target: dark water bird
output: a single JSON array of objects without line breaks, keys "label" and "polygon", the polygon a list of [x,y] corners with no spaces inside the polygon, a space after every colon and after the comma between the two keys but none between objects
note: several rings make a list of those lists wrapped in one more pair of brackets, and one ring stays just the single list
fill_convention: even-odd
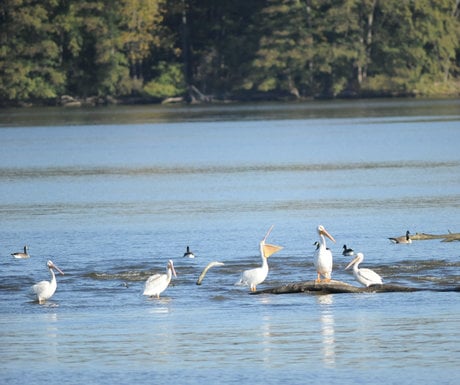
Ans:
[{"label": "dark water bird", "polygon": [[[320,247],[320,244],[317,240],[316,243],[315,241],[313,245],[317,248],[316,249],[317,251]],[[325,248],[328,250],[330,250],[330,248]]]},{"label": "dark water bird", "polygon": [[28,247],[26,244],[24,247],[24,251],[22,252],[18,252],[10,254],[15,258],[18,259],[25,259],[30,257],[30,255],[28,253]]},{"label": "dark water bird", "polygon": [[55,274],[53,270],[57,270],[62,276],[65,273],[59,268],[50,260],[47,261],[47,266],[50,272],[51,277],[51,281],[42,281],[34,285],[33,285],[32,289],[36,296],[39,303],[42,304],[48,299],[52,297],[56,291],[57,285]]},{"label": "dark water bird", "polygon": [[160,294],[167,288],[172,278],[172,275],[177,276],[174,267],[173,261],[169,259],[167,266],[167,274],[155,274],[149,277],[145,284],[143,295],[153,297],[160,298]]},{"label": "dark water bird", "polygon": [[357,253],[356,257],[346,266],[345,270],[346,270],[353,266],[353,274],[356,280],[366,287],[376,284],[383,284],[381,276],[372,270],[367,268],[358,268],[359,264],[363,261],[364,257],[363,253]]},{"label": "dark water bird", "polygon": [[335,240],[322,225],[319,225],[317,229],[318,233],[320,237],[320,243],[319,247],[316,252],[314,259],[314,263],[317,273],[317,277],[316,281],[317,283],[321,282],[321,276],[325,277],[324,278],[325,282],[330,282],[333,264],[332,252],[326,247],[326,243],[325,236],[334,242]]},{"label": "dark water bird", "polygon": [[353,256],[354,254],[354,250],[350,248],[349,247],[348,249],[346,245],[343,245],[343,250],[342,255],[345,256]]},{"label": "dark water bird", "polygon": [[412,243],[412,241],[410,237],[410,233],[408,229],[405,236],[395,237],[387,238],[392,242],[397,244],[401,243],[408,244]]},{"label": "dark water bird", "polygon": [[184,257],[191,258],[195,258],[195,256],[193,252],[191,251],[189,246],[187,246],[186,251],[183,256]]}]

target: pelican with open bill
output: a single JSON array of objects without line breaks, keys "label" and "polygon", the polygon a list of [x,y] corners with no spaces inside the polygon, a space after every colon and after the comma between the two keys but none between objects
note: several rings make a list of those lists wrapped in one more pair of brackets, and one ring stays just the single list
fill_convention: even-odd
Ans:
[{"label": "pelican with open bill", "polygon": [[272,225],[263,239],[259,244],[259,248],[262,261],[262,266],[258,268],[251,269],[243,272],[240,279],[235,285],[249,285],[252,292],[256,291],[256,286],[261,283],[265,280],[268,274],[269,269],[267,259],[276,252],[280,251],[283,247],[266,243],[266,239],[267,239],[274,226]]}]

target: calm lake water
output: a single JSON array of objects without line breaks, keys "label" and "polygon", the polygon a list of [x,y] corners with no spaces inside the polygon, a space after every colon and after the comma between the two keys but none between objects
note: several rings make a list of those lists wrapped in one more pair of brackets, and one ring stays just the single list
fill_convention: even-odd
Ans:
[{"label": "calm lake water", "polygon": [[[458,384],[460,380],[460,307],[458,291],[448,291],[460,286],[460,243],[432,240],[403,245],[392,245],[387,237],[404,235],[405,231],[441,234],[460,231],[460,100],[374,100],[363,101],[203,106],[153,106],[86,109],[0,109],[0,383],[5,384],[204,384],[305,384],[313,381],[330,384]],[[316,278],[313,259],[316,226],[323,224],[338,242],[328,244],[334,255],[333,278],[359,286],[350,272],[343,270],[351,258],[340,255],[344,244],[365,254],[364,267],[373,268],[385,282],[426,289],[413,293],[248,295],[248,288],[234,285],[243,270],[261,265],[258,244],[272,224],[276,225],[267,241],[285,247],[269,259],[270,273],[259,289]],[[29,294],[32,284],[50,277],[45,262],[50,259],[65,272],[52,299],[40,306]],[[159,300],[142,296],[144,282],[152,274],[165,271],[168,259],[174,259],[177,275]],[[210,269],[200,287],[195,280],[210,261],[220,261],[226,265]],[[27,244],[32,258],[20,261],[10,256]],[[196,259],[182,258],[187,244],[196,253]]]}]

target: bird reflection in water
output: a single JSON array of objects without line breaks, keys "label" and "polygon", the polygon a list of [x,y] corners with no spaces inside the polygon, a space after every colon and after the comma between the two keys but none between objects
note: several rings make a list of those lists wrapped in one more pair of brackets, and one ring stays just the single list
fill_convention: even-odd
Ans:
[{"label": "bird reflection in water", "polygon": [[322,334],[322,347],[323,361],[326,366],[331,367],[335,367],[335,338],[334,319],[332,306],[333,302],[333,295],[329,294],[330,295],[318,295],[317,300],[320,306],[321,336]]},{"label": "bird reflection in water", "polygon": [[262,357],[263,362],[269,365],[271,364],[272,354],[272,345],[273,335],[271,329],[272,318],[268,315],[262,317],[261,327],[260,331],[262,339],[262,354],[261,359]]}]

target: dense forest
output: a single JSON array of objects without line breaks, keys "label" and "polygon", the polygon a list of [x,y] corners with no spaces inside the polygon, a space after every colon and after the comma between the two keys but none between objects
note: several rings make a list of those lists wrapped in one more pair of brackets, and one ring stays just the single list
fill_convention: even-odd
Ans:
[{"label": "dense forest", "polygon": [[88,103],[133,102],[158,102],[166,99],[193,101],[246,100],[278,98],[359,97],[398,95],[460,95],[460,0],[154,0],[1,0],[0,5],[0,105],[19,105],[29,103],[53,104],[76,100]]}]

